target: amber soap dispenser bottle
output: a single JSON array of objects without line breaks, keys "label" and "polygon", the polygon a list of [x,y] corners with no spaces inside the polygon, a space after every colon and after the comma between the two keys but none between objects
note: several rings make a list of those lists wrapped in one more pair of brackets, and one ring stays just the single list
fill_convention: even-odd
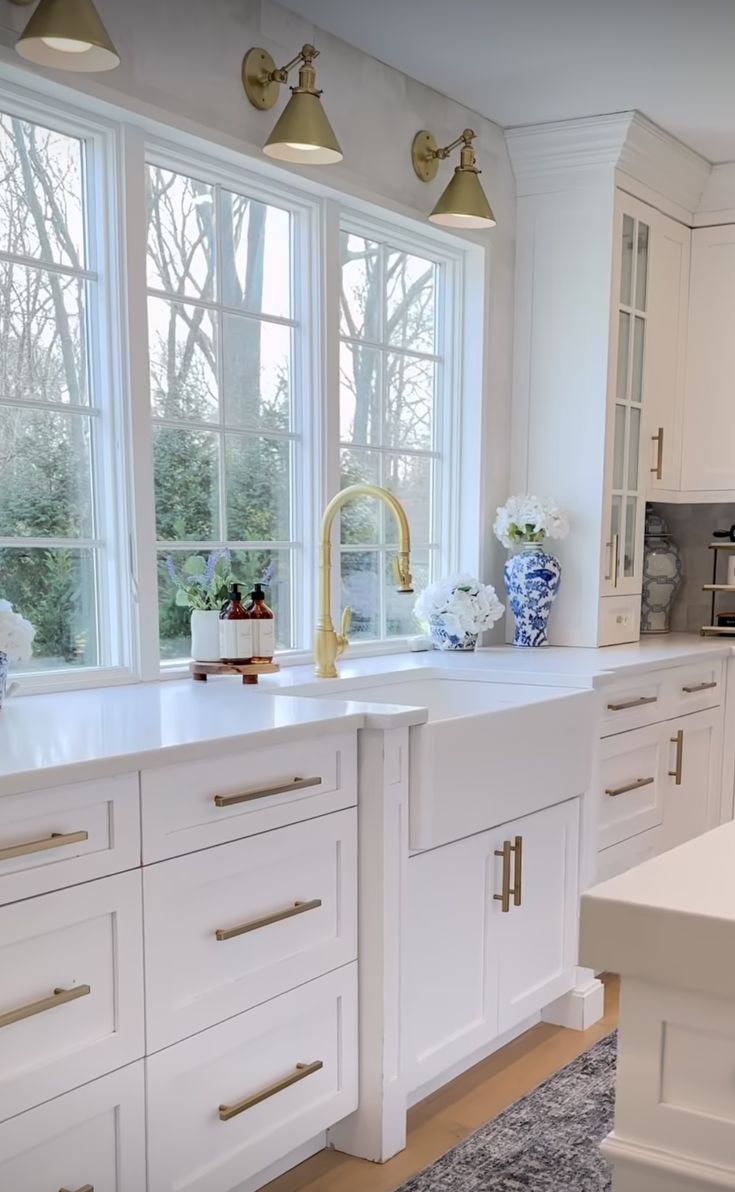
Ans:
[{"label": "amber soap dispenser bottle", "polygon": [[253,658],[253,622],[250,614],[243,606],[239,584],[233,583],[228,595],[228,599],[221,612],[219,626],[220,654],[223,661],[241,664],[250,662]]},{"label": "amber soap dispenser bottle", "polygon": [[249,610],[253,632],[253,661],[258,663],[271,662],[275,652],[275,619],[273,611],[266,604],[264,592],[259,582],[251,593],[251,603]]}]

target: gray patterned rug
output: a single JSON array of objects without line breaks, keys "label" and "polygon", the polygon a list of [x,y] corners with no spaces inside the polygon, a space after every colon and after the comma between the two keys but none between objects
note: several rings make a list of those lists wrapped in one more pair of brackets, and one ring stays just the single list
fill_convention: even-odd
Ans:
[{"label": "gray patterned rug", "polygon": [[398,1192],[608,1192],[612,1185],[609,1170],[597,1147],[613,1125],[616,1034],[612,1034],[465,1140],[430,1167],[401,1186]]}]

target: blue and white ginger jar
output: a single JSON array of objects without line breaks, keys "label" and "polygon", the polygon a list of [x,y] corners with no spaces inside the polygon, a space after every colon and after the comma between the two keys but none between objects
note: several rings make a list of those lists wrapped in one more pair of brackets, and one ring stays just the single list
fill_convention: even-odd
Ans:
[{"label": "blue and white ginger jar", "polygon": [[429,619],[430,633],[435,648],[444,651],[475,651],[479,635],[475,633],[465,632],[457,634],[449,631],[442,616],[434,616]]},{"label": "blue and white ginger jar", "polygon": [[506,561],[504,572],[505,582],[510,605],[515,621],[514,645],[525,647],[544,646],[548,644],[547,629],[548,619],[560,585],[561,565],[557,559],[545,551],[539,544],[529,543]]}]

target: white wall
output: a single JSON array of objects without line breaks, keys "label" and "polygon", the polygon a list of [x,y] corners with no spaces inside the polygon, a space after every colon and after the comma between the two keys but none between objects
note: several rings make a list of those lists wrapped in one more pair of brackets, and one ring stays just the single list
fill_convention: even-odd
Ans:
[{"label": "white wall", "polygon": [[[246,102],[240,79],[242,57],[251,44],[264,45],[281,65],[294,56],[304,42],[313,41],[322,52],[317,65],[326,108],[346,156],[342,163],[323,169],[290,167],[289,172],[397,210],[423,221],[451,174],[448,162],[434,184],[428,187],[414,176],[409,154],[413,134],[426,126],[445,144],[468,125],[477,130],[477,151],[485,183],[499,226],[475,241],[488,245],[491,286],[485,381],[485,480],[482,499],[487,514],[482,535],[487,556],[486,576],[498,581],[502,556],[488,529],[496,505],[507,497],[510,427],[515,185],[502,133],[496,125],[412,79],[317,29],[270,0],[96,0],[97,6],[122,58],[121,66],[111,73],[89,77],[60,73],[55,76],[66,85],[167,122],[257,157],[288,92],[273,111],[263,115]],[[0,45],[11,46],[30,11],[0,0]],[[25,70],[27,66],[14,55],[10,60]]]}]

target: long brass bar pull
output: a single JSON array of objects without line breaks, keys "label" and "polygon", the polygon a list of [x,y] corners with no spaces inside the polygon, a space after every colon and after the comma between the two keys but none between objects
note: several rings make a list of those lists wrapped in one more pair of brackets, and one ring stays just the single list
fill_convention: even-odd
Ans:
[{"label": "long brass bar pull", "polygon": [[288,793],[321,785],[322,777],[297,777],[280,785],[231,795],[214,795],[214,802],[217,807],[227,807],[261,799],[280,794]]},{"label": "long brass bar pull", "polygon": [[502,876],[502,893],[493,895],[494,900],[501,901],[501,909],[504,914],[510,911],[511,884],[511,871],[510,867],[511,853],[512,846],[510,841],[504,841],[502,850],[495,850],[494,855],[503,859]]},{"label": "long brass bar pull", "polygon": [[657,461],[655,467],[651,468],[651,472],[657,480],[662,480],[663,476],[664,444],[664,427],[659,427],[657,435],[652,436],[652,441],[657,443]]},{"label": "long brass bar pull", "polygon": [[227,1121],[283,1091],[323,1068],[323,1061],[318,1060],[308,1064],[298,1063],[294,1072],[288,1076],[270,1086],[234,1105],[220,1105],[218,1112],[220,1121]]},{"label": "long brass bar pull", "polygon": [[709,681],[691,686],[683,686],[682,689],[683,693],[690,694],[695,694],[717,688],[718,684],[717,681]]},{"label": "long brass bar pull", "polygon": [[652,777],[638,779],[631,783],[617,788],[606,788],[605,795],[612,797],[617,797],[624,794],[635,791],[647,786],[654,784],[656,778]]},{"label": "long brass bar pull", "polygon": [[219,929],[215,932],[215,936],[218,941],[226,941],[260,929],[304,913],[322,906],[322,899],[314,899],[309,901],[297,901],[293,905],[282,910],[260,918],[229,929]]},{"label": "long brass bar pull", "polygon": [[0,848],[0,862],[87,841],[89,836],[87,830],[69,833],[53,833],[48,837]]},{"label": "long brass bar pull", "polygon": [[640,697],[620,703],[608,703],[607,707],[609,711],[617,712],[634,709],[648,705],[658,703],[658,696]]},{"label": "long brass bar pull", "polygon": [[85,1184],[85,1185],[75,1190],[68,1189],[64,1188],[59,1189],[59,1192],[94,1192],[94,1186],[90,1184]]},{"label": "long brass bar pull", "polygon": [[669,772],[669,776],[674,777],[676,786],[681,786],[683,781],[683,764],[684,742],[684,730],[680,729],[675,736],[671,738],[671,742],[677,746],[675,769]]},{"label": "long brass bar pull", "polygon": [[514,856],[514,872],[513,895],[514,905],[520,908],[522,901],[522,880],[523,838],[520,836],[516,836],[514,845],[512,849]]},{"label": "long brass bar pull", "polygon": [[0,1028],[4,1027],[76,1000],[91,993],[91,987],[86,984],[69,989],[54,988],[53,994],[44,998],[17,1008],[0,1015]]}]

